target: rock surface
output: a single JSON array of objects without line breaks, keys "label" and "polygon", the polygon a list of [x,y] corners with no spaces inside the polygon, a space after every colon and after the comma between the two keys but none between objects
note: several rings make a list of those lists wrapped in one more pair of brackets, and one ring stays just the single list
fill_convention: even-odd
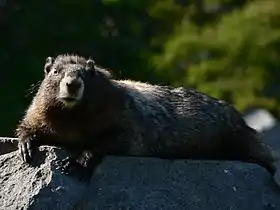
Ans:
[{"label": "rock surface", "polygon": [[17,150],[17,138],[9,138],[1,137],[0,140],[0,155],[1,155]]},{"label": "rock surface", "polygon": [[0,156],[0,209],[6,210],[27,209],[51,209],[68,209],[70,210],[82,201],[83,195],[87,186],[86,183],[78,182],[65,175],[61,174],[61,172],[55,169],[55,160],[66,157],[67,153],[59,148],[45,147],[40,147],[40,153],[36,156],[37,160],[33,167],[22,163],[17,152],[13,152]]},{"label": "rock surface", "polygon": [[97,169],[89,182],[78,181],[72,177],[62,174],[56,167],[55,161],[68,156],[67,152],[61,149],[52,147],[40,147],[40,151],[36,156],[36,162],[33,167],[22,163],[16,150],[0,156],[0,209],[11,210],[19,209],[66,210],[78,209],[93,210],[119,209],[140,210],[144,209],[151,210],[159,209],[164,210],[170,209],[207,210],[245,210],[249,209],[260,210],[267,210],[280,209],[280,191],[275,185],[269,174],[262,168],[254,164],[249,164],[234,162],[194,161],[187,161],[179,160],[173,161],[148,158],[107,157]]}]

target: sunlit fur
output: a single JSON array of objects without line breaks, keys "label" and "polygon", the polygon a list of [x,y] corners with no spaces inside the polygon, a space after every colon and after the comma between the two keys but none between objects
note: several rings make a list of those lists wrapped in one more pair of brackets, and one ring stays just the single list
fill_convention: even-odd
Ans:
[{"label": "sunlit fur", "polygon": [[[50,136],[50,135],[61,136],[61,138],[76,141],[79,137],[78,127],[85,128],[84,124],[90,124],[90,121],[96,121],[94,116],[98,116],[102,114],[100,110],[94,111],[99,108],[98,104],[101,103],[109,102],[111,106],[116,106],[116,103],[112,102],[107,96],[110,80],[111,76],[110,72],[97,66],[90,69],[86,69],[88,59],[75,55],[66,55],[58,55],[51,64],[47,63],[49,68],[45,73],[44,77],[38,88],[36,93],[17,129],[15,133],[16,137],[21,137],[28,136],[31,132],[33,137],[42,134]],[[71,80],[74,79],[80,83],[80,87],[74,95],[71,95],[68,91],[66,85],[67,81]],[[103,124],[100,119],[99,124],[95,125],[96,129]],[[104,111],[107,115],[111,112],[105,109]],[[74,100],[67,100],[67,98],[76,99]],[[100,88],[100,86],[108,87],[108,88]],[[104,121],[108,119],[107,117]]]}]

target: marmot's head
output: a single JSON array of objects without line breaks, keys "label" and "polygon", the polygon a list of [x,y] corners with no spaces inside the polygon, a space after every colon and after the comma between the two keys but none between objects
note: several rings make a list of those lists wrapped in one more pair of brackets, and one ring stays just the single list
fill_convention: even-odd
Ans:
[{"label": "marmot's head", "polygon": [[60,55],[56,58],[48,57],[46,60],[45,66],[44,68],[45,76],[44,80],[42,84],[43,91],[46,103],[50,103],[52,105],[59,104],[66,108],[71,108],[80,103],[84,98],[86,88],[91,90],[94,77],[98,76],[95,68],[94,61],[90,59],[86,59],[82,57],[74,55]]}]

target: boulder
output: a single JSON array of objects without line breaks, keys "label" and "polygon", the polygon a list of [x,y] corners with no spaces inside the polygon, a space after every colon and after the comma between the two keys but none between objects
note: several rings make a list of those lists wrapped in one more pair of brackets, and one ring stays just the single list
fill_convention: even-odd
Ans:
[{"label": "boulder", "polygon": [[68,175],[62,174],[60,170],[56,169],[56,161],[70,155],[64,149],[52,147],[40,147],[40,151],[36,155],[35,163],[31,165],[23,164],[18,155],[18,151],[13,151],[0,156],[0,209],[10,210],[21,209],[67,210],[78,209],[89,210],[98,209],[102,210],[107,209],[154,210],[158,209],[165,210],[175,209],[202,210],[217,210],[221,209],[242,210],[252,209],[257,210],[280,209],[280,190],[274,183],[272,177],[262,168],[254,164],[224,161],[220,162],[208,161],[165,160],[153,158],[134,158],[109,156],[97,167],[90,180],[77,180],[73,174]]}]

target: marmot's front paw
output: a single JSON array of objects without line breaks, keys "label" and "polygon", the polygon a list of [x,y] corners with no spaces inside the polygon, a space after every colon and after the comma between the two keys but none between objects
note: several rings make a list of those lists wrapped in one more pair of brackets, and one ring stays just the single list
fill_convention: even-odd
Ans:
[{"label": "marmot's front paw", "polygon": [[69,176],[74,177],[80,180],[87,180],[91,177],[90,176],[88,169],[84,167],[78,162],[74,159],[70,157],[66,157],[66,158],[59,160],[56,161],[56,169],[61,171],[61,173]]},{"label": "marmot's front paw", "polygon": [[55,162],[56,166],[56,169],[61,171],[62,174],[69,174],[71,171],[71,165],[74,165],[74,161],[69,157],[66,157],[66,158],[58,160]]},{"label": "marmot's front paw", "polygon": [[31,138],[28,138],[24,139],[20,139],[18,145],[18,147],[21,158],[24,162],[28,162],[32,159],[35,147],[34,143],[33,143]]}]

